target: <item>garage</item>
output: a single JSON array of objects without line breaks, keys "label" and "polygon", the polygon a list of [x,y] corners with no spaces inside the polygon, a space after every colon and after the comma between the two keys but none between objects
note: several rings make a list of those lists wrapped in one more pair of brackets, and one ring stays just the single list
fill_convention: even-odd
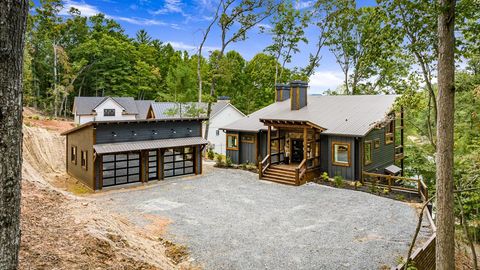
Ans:
[{"label": "garage", "polygon": [[163,161],[164,167],[164,177],[171,177],[192,174],[194,174],[194,152],[193,147],[178,147],[176,148],[171,148],[165,149]]},{"label": "garage", "polygon": [[107,154],[102,156],[103,168],[102,172],[103,182],[103,187],[105,187],[131,183],[140,182],[140,152],[128,152],[130,153]]}]

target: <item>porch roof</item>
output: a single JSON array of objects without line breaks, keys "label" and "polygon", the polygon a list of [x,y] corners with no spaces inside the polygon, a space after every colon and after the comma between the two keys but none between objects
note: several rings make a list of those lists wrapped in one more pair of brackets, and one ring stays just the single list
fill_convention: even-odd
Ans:
[{"label": "porch roof", "polygon": [[179,147],[200,145],[204,145],[208,144],[208,141],[201,137],[187,137],[183,138],[163,139],[157,140],[135,141],[129,142],[111,143],[101,144],[97,144],[93,146],[97,154],[115,153],[124,152],[154,149],[166,148]]}]

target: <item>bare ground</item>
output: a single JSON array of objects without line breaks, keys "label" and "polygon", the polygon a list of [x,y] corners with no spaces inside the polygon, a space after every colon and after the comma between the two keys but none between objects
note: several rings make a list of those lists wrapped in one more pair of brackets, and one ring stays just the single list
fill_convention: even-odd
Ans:
[{"label": "bare ground", "polygon": [[20,269],[189,269],[196,268],[188,264],[188,253],[186,247],[164,240],[162,236],[171,221],[157,217],[146,217],[151,223],[141,228],[133,224],[124,216],[97,209],[88,197],[81,195],[92,192],[66,174],[64,160],[65,138],[58,133],[73,127],[72,122],[49,120],[29,109],[25,111],[24,140],[24,152],[21,221],[22,234],[20,256]]}]

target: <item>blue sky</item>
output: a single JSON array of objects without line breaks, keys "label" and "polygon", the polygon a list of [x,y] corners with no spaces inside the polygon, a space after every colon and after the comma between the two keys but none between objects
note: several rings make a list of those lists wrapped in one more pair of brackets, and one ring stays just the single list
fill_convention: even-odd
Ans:
[{"label": "blue sky", "polygon": [[[162,41],[171,43],[174,48],[194,53],[201,39],[202,32],[206,27],[211,19],[216,7],[216,0],[130,0],[126,1],[114,0],[64,0],[64,9],[61,14],[66,15],[71,6],[80,10],[83,16],[91,16],[98,13],[103,13],[119,22],[125,30],[128,35],[134,37],[136,32],[141,29],[145,29],[152,37]],[[328,89],[334,89],[342,83],[342,73],[333,56],[326,47],[321,51],[322,59],[320,65],[310,79],[310,94],[320,93]],[[261,33],[259,28],[250,30],[247,40],[230,45],[227,50],[235,50],[242,54],[245,59],[249,60],[256,54],[263,51],[271,42],[271,37],[264,33]],[[307,64],[309,53],[313,52],[317,33],[314,27],[306,29],[306,37],[312,41],[308,44],[302,43],[300,47],[301,52],[295,55],[288,67],[303,67]],[[219,29],[213,29],[206,43],[206,50],[215,50],[219,45]],[[307,0],[298,0],[297,7],[307,8],[314,2]],[[375,4],[374,0],[365,0],[358,5],[361,6]],[[268,20],[263,22],[265,27],[269,27]]]}]

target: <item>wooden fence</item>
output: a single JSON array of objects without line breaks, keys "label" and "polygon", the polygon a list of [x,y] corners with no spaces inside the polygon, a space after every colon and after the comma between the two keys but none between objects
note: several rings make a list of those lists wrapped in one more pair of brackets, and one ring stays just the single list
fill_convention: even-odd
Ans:
[{"label": "wooden fence", "polygon": [[[410,192],[417,193],[423,202],[428,201],[429,197],[427,187],[423,180],[397,176],[381,174],[365,172],[363,172],[363,183],[365,184],[374,185],[382,188],[386,188],[390,191],[394,190],[404,192]],[[413,183],[415,187],[411,187]]]},{"label": "wooden fence", "polygon": [[[412,266],[419,270],[435,270],[435,249],[436,233],[433,236],[412,254],[410,258]],[[405,264],[401,264],[391,269],[393,270],[405,270]]]}]

